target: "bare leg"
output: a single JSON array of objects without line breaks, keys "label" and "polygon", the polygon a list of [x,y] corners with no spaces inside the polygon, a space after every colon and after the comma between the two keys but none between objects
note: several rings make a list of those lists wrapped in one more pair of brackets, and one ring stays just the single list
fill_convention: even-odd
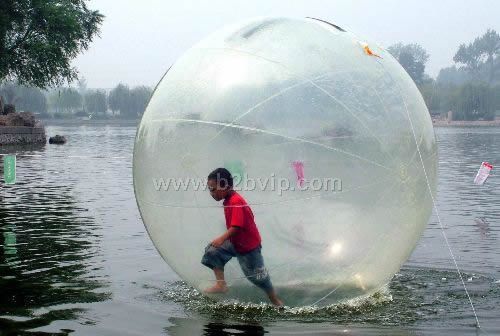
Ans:
[{"label": "bare leg", "polygon": [[205,290],[205,293],[224,293],[228,291],[228,289],[224,276],[224,270],[222,269],[215,268],[213,269],[216,280],[216,284],[213,286]]},{"label": "bare leg", "polygon": [[270,300],[275,306],[282,307],[284,305],[282,301],[279,298],[274,290],[274,288],[272,291],[268,293],[268,296]]}]

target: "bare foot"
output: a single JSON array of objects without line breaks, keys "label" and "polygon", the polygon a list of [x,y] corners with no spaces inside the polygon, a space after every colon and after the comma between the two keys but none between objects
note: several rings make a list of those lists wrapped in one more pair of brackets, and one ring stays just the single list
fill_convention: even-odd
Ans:
[{"label": "bare foot", "polygon": [[213,286],[204,290],[205,293],[210,294],[225,293],[229,290],[227,286],[224,284],[217,284]]},{"label": "bare foot", "polygon": [[273,305],[277,306],[278,307],[283,307],[284,305],[284,303],[280,300],[276,294],[276,293],[272,292],[274,293],[269,294],[269,298]]}]

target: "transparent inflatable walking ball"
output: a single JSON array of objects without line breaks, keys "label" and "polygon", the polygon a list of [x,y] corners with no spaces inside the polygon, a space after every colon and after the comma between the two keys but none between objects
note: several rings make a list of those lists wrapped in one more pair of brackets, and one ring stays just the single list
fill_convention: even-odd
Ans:
[{"label": "transparent inflatable walking ball", "polygon": [[[216,167],[227,167],[235,176],[235,188],[250,205],[262,238],[262,255],[274,287],[285,304],[291,306],[315,305],[322,306],[373,293],[388,283],[411,254],[428,222],[432,207],[431,193],[435,192],[437,165],[436,145],[431,118],[417,87],[399,63],[383,48],[328,22],[311,18],[258,18],[223,28],[192,47],[171,66],[158,85],[138,127],[134,150],[133,175],[136,198],[144,224],[158,251],[174,271],[188,284],[201,290],[214,284],[213,272],[199,262],[208,243],[225,231],[223,207],[210,196],[206,186],[206,177]],[[225,266],[225,276],[230,291],[212,297],[219,300],[236,299],[245,302],[267,302],[265,294],[245,278],[237,261],[233,259]]]}]

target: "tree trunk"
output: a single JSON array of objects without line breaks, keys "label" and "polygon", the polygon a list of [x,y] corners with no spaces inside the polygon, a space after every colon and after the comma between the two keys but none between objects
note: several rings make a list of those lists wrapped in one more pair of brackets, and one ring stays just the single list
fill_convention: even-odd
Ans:
[{"label": "tree trunk", "polygon": [[490,86],[493,81],[495,73],[495,67],[494,60],[492,55],[489,55],[488,62],[489,60],[490,66],[490,71],[488,83]]}]

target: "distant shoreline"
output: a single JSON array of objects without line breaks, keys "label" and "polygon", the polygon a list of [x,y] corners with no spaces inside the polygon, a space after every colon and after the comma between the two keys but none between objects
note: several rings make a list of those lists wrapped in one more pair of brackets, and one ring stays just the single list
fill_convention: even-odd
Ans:
[{"label": "distant shoreline", "polygon": [[70,119],[41,119],[40,121],[46,126],[80,126],[91,125],[95,126],[99,125],[104,126],[136,126],[140,123],[140,119],[97,119],[91,120],[93,119],[88,120]]},{"label": "distant shoreline", "polygon": [[433,126],[442,127],[500,127],[500,119],[495,119],[497,120],[487,121],[482,120],[472,121],[457,121],[437,120],[433,120]]},{"label": "distant shoreline", "polygon": [[[87,125],[98,126],[136,126],[140,123],[140,119],[118,119],[96,120],[60,119],[41,119],[42,123],[47,126],[83,126]],[[457,121],[437,120],[433,120],[433,126],[440,127],[500,127],[500,118],[492,121],[486,121],[482,120],[474,121]]]}]

